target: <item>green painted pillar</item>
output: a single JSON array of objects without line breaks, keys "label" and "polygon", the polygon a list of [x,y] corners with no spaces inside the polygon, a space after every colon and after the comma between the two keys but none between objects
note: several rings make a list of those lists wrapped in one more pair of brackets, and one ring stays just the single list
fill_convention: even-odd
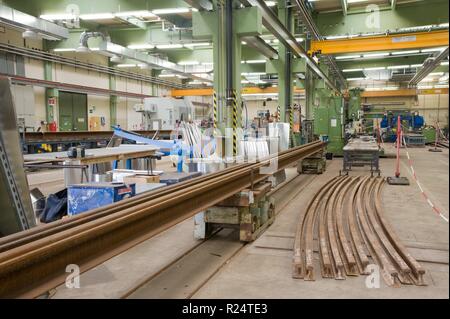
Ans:
[{"label": "green painted pillar", "polygon": [[[56,121],[56,110],[58,107],[58,103],[59,91],[54,88],[46,88],[45,93],[46,116],[46,122],[49,124]],[[52,73],[53,63],[49,61],[44,61],[44,80],[48,81],[52,81],[53,79]]]},{"label": "green painted pillar", "polygon": [[[110,126],[116,126],[117,124],[117,111],[118,97],[115,95],[110,95]],[[116,90],[116,76],[110,74],[109,77],[109,86],[110,90]]]},{"label": "green painted pillar", "polygon": [[[278,85],[279,91],[278,102],[280,106],[281,112],[281,122],[287,122],[289,119],[289,109],[293,104],[293,87],[292,64],[290,51],[283,45],[280,42],[279,49],[279,58],[278,79],[279,83]],[[291,9],[286,7],[286,0],[278,0],[278,17],[283,24],[291,31],[292,29],[293,20],[290,11]],[[290,88],[287,91],[287,86]]]},{"label": "green painted pillar", "polygon": [[306,102],[305,115],[307,120],[312,120],[313,118],[315,102],[315,85],[314,76],[312,70],[308,67],[306,68],[305,77],[305,92]]}]

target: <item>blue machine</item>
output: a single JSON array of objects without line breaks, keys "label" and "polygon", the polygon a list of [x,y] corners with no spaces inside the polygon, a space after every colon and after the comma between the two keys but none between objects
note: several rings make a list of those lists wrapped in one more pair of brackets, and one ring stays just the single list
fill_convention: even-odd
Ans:
[{"label": "blue machine", "polygon": [[[187,154],[191,154],[192,152],[188,153],[189,151],[187,147],[179,140],[156,140],[131,132],[122,129],[118,127],[114,127],[114,136],[141,143],[158,147],[164,156],[177,155],[179,159],[177,165],[177,171],[182,173],[183,163],[183,155]],[[128,162],[127,165],[128,168]]]},{"label": "blue machine", "polygon": [[[407,114],[409,115],[401,115],[401,122],[403,123],[407,122],[409,127],[413,129],[414,130],[418,130],[422,128],[424,126],[425,122],[423,117],[419,115]],[[393,116],[385,115],[382,120],[381,123],[381,128],[386,128],[390,129],[398,127],[397,126],[397,124],[398,116],[392,115]]]},{"label": "blue machine", "polygon": [[394,142],[396,141],[396,131],[397,127],[398,115],[400,115],[400,119],[403,126],[409,128],[414,132],[418,132],[424,127],[425,123],[423,116],[412,114],[396,114],[390,113],[386,115],[385,114],[380,124],[381,128],[387,131],[387,135],[384,139],[385,141]]}]

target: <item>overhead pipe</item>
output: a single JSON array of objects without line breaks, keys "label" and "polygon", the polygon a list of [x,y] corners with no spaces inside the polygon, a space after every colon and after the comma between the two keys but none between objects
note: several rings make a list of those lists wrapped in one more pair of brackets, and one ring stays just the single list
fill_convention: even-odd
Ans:
[{"label": "overhead pipe", "polygon": [[[296,7],[297,7],[300,13],[300,17],[305,24],[309,32],[310,32],[314,39],[322,42],[323,38],[314,22],[306,5],[303,1],[299,0],[295,0]],[[337,77],[342,87],[347,88],[347,84],[345,79],[341,72],[332,56],[325,56],[326,62],[331,68],[333,72]]]},{"label": "overhead pipe", "polygon": [[30,31],[35,33],[38,35],[42,35],[52,40],[63,40],[69,38],[69,32],[67,28],[58,25],[46,20],[35,17],[4,5],[0,3],[0,22],[4,23],[11,26],[18,28],[25,29],[26,34],[30,34]]},{"label": "overhead pipe", "polygon": [[279,41],[291,49],[293,54],[300,58],[304,58],[309,67],[321,78],[323,79],[328,86],[338,93],[340,93],[340,91],[336,86],[320,68],[317,64],[298,43],[292,33],[287,30],[283,25],[278,18],[273,12],[266,4],[263,0],[241,0],[242,3],[249,3],[257,7],[261,10],[263,19],[263,24],[272,34],[276,36]]},{"label": "overhead pipe", "polygon": [[88,43],[89,38],[96,38],[100,37],[105,41],[111,42],[111,38],[103,33],[101,32],[93,32],[85,31],[80,34],[79,47],[77,48],[77,52],[88,52],[90,51]]},{"label": "overhead pipe", "polygon": [[409,86],[415,86],[420,82],[427,76],[438,66],[439,66],[442,61],[448,57],[449,53],[449,48],[448,46],[445,50],[440,53],[435,57],[429,58],[425,61],[422,67],[418,70],[416,74],[411,80],[409,83]]}]

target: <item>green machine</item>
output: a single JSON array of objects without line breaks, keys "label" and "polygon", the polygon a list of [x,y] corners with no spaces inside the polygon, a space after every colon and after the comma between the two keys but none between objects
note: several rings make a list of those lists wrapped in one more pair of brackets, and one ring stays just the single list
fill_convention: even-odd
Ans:
[{"label": "green machine", "polygon": [[346,113],[346,118],[352,121],[357,121],[360,119],[361,103],[361,94],[362,90],[358,88],[357,88],[349,90],[348,108]]},{"label": "green machine", "polygon": [[343,156],[343,148],[345,144],[344,133],[344,98],[342,97],[330,95],[328,90],[328,94],[321,94],[317,97],[319,100],[319,107],[314,109],[314,134],[318,136],[322,141],[328,142],[327,147],[327,159],[334,155],[339,156]]}]

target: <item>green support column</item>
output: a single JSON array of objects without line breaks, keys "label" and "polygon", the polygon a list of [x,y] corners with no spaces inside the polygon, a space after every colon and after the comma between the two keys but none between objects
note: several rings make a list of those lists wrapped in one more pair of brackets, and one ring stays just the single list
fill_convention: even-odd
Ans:
[{"label": "green support column", "polygon": [[[58,102],[59,92],[56,88],[46,88],[45,93],[46,116],[46,121],[48,124],[52,123],[56,121],[56,110],[58,106]],[[52,72],[53,63],[45,60],[44,65],[44,80],[49,81],[53,81]]]},{"label": "green support column", "polygon": [[[289,113],[289,108],[292,104],[293,100],[293,85],[292,68],[292,64],[288,55],[289,51],[285,46],[280,43],[279,50],[279,61],[278,76],[279,86],[278,84],[279,92],[278,101],[280,105],[281,111],[281,122],[287,122],[289,118],[288,111]],[[284,0],[278,0],[278,17],[283,24],[291,31],[292,27],[293,20],[288,11],[292,9],[286,8],[286,4]],[[290,89],[287,97],[287,94],[286,86],[290,86]],[[287,74],[289,74],[289,80],[287,80]]]},{"label": "green support column", "polygon": [[314,76],[312,71],[311,71],[309,67],[306,68],[305,79],[305,92],[306,102],[305,115],[307,120],[312,120],[313,118],[315,103],[315,93],[314,95],[315,89]]},{"label": "green support column", "polygon": [[[115,95],[111,95],[110,98],[110,126],[116,126],[117,124],[117,111],[118,97]],[[116,90],[116,79],[115,75],[109,75],[109,86],[110,90]]]}]

